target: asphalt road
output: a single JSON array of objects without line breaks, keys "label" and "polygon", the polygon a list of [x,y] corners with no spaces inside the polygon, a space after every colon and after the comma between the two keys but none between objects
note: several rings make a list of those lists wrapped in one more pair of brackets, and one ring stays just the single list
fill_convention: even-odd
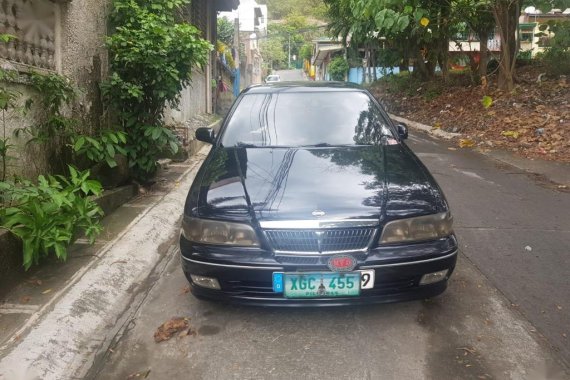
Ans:
[{"label": "asphalt road", "polygon": [[[367,307],[347,308],[286,310],[236,307],[196,300],[190,295],[176,254],[166,258],[165,265],[134,317],[125,327],[108,352],[101,354],[89,377],[100,379],[146,378],[151,379],[267,379],[295,378],[318,379],[565,379],[570,377],[567,367],[570,357],[568,341],[562,334],[570,335],[569,265],[566,258],[570,244],[570,195],[558,192],[524,174],[470,151],[449,149],[446,143],[413,133],[408,143],[434,174],[450,201],[462,250],[456,271],[445,294],[430,300]],[[156,327],[174,317],[187,317],[196,335],[176,337],[156,344],[153,338]]]},{"label": "asphalt road", "polygon": [[280,75],[281,79],[281,81],[301,81],[305,80],[305,78],[302,70],[293,69],[295,70],[283,70],[275,71],[275,75],[276,74]]}]

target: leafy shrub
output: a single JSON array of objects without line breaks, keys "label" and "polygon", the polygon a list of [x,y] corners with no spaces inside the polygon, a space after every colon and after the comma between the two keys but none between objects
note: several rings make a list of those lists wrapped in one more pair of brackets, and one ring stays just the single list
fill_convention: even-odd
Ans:
[{"label": "leafy shrub", "polygon": [[67,247],[76,239],[79,232],[83,231],[92,243],[101,230],[99,219],[103,214],[102,210],[89,196],[101,194],[101,185],[97,181],[89,180],[89,171],[80,172],[69,166],[71,177],[57,176],[39,176],[37,185],[25,179],[15,183],[0,182],[0,196],[6,207],[0,208],[0,226],[4,227],[20,238],[23,243],[23,264],[26,270],[34,264],[38,264],[39,260],[53,252],[61,260],[67,260]]},{"label": "leafy shrub", "polygon": [[127,136],[125,132],[106,130],[101,132],[98,136],[94,137],[79,135],[73,136],[71,140],[71,144],[75,153],[85,156],[91,161],[96,163],[105,162],[111,168],[118,166],[114,156],[119,153],[120,154],[126,155],[127,153],[123,146],[127,141]]},{"label": "leafy shrub", "polygon": [[339,56],[332,59],[328,67],[328,71],[332,80],[339,81],[344,81],[346,75],[349,69],[349,65],[347,61],[344,57]]},{"label": "leafy shrub", "polygon": [[138,179],[145,181],[153,175],[156,169],[157,154],[165,147],[170,147],[174,154],[178,148],[174,134],[164,126],[163,115],[166,104],[175,107],[179,104],[181,90],[190,84],[192,71],[195,67],[202,68],[207,62],[208,54],[212,47],[208,42],[200,38],[200,30],[185,22],[180,22],[177,16],[190,1],[184,0],[114,0],[111,19],[116,29],[106,42],[111,58],[111,77],[102,87],[105,98],[110,107],[116,111],[123,130],[128,134],[126,149],[130,165]]},{"label": "leafy shrub", "polygon": [[555,34],[549,40],[548,46],[545,50],[542,56],[542,60],[546,67],[550,75],[554,76],[565,75],[570,75],[570,21],[551,21],[546,24],[541,25],[540,28],[543,33],[547,30]]}]

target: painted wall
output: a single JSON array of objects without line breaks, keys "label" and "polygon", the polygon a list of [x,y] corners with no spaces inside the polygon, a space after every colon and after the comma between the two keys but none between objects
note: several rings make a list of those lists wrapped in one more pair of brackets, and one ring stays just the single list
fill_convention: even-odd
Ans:
[{"label": "painted wall", "polygon": [[[361,67],[356,68],[350,68],[349,70],[348,81],[353,83],[362,84],[364,80],[365,70]],[[389,68],[377,67],[376,70],[377,78],[379,79],[385,75],[394,74],[398,74],[400,71],[398,67]],[[368,75],[368,71],[366,69],[366,75]]]}]

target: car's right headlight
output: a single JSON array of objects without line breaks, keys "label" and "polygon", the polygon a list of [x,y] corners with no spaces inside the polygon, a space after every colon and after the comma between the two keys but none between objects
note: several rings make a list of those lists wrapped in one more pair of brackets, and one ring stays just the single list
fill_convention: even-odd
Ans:
[{"label": "car's right headlight", "polygon": [[259,247],[259,242],[254,229],[250,225],[243,223],[238,223],[196,218],[184,216],[182,224],[182,234],[188,241],[205,244],[212,244],[238,246],[248,246]]},{"label": "car's right headlight", "polygon": [[436,214],[410,218],[391,221],[384,226],[380,240],[380,244],[389,243],[412,242],[418,241],[431,240],[446,237],[453,233],[452,225],[454,220],[449,212],[444,212]]}]

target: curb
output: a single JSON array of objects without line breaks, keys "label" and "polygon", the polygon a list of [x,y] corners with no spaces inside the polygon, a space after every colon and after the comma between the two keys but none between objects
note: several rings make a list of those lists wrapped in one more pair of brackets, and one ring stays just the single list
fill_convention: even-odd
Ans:
[{"label": "curb", "polygon": [[187,191],[209,146],[201,149],[192,166],[179,177],[179,185],[141,213],[112,241],[106,244],[98,253],[99,259],[92,261],[76,273],[62,289],[15,333],[13,338],[0,348],[0,352],[7,354],[0,360],[0,379],[38,379],[53,380],[82,378],[90,368],[98,353],[107,349],[121,323],[121,317],[127,313],[131,306],[132,299],[145,290],[145,283],[167,255],[165,244],[174,240],[179,231],[179,225]]},{"label": "curb", "polygon": [[462,135],[459,133],[455,133],[443,131],[440,129],[435,129],[427,125],[412,121],[405,118],[394,115],[389,113],[390,118],[396,121],[400,122],[405,123],[410,127],[416,129],[421,130],[434,136],[444,138],[448,140]]}]

